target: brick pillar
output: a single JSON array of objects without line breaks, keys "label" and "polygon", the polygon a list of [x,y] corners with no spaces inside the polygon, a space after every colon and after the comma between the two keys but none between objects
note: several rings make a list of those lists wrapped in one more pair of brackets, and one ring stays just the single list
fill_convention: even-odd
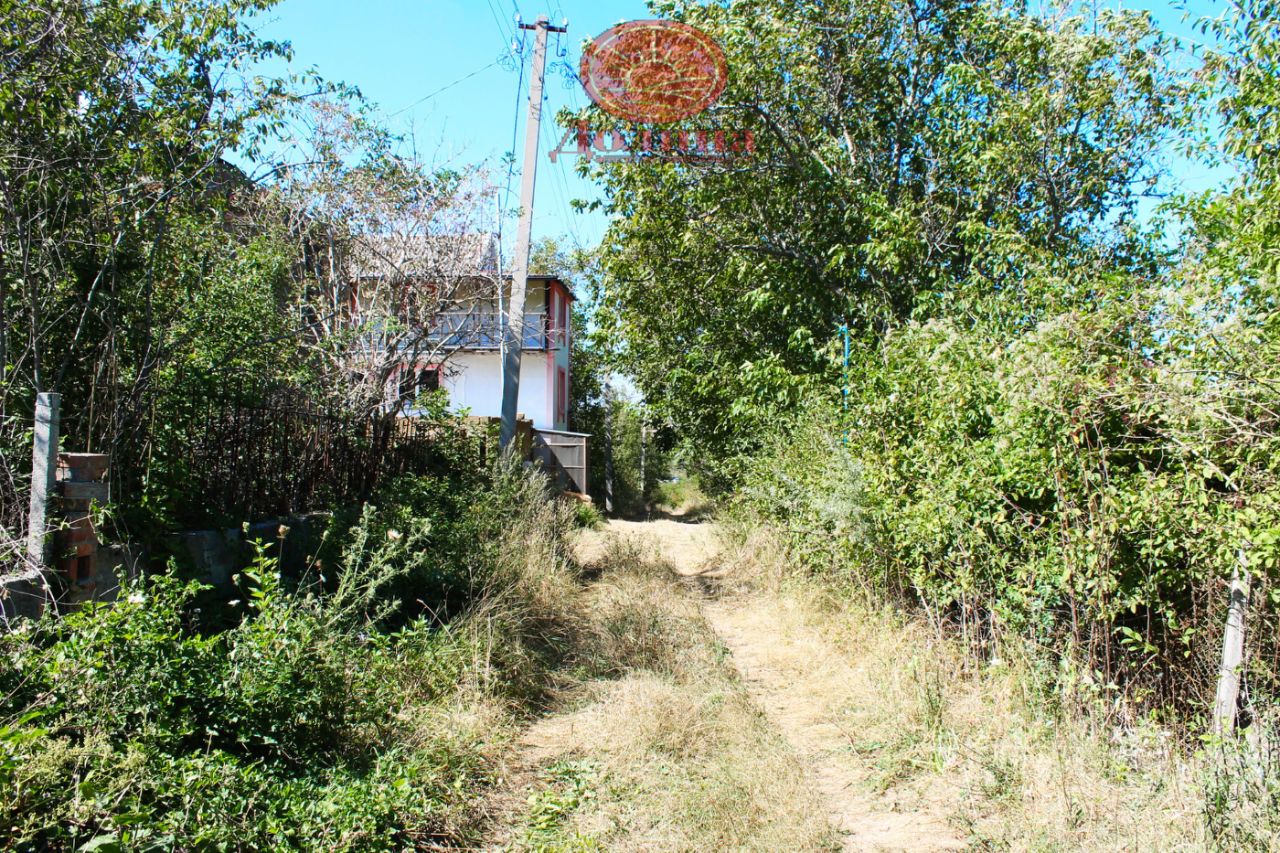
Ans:
[{"label": "brick pillar", "polygon": [[107,471],[109,464],[109,456],[102,454],[59,453],[58,458],[58,483],[66,526],[57,536],[58,569],[70,585],[70,594],[73,601],[93,597],[97,586],[97,563],[99,542],[93,525],[90,509],[94,502],[105,503],[108,497]]}]

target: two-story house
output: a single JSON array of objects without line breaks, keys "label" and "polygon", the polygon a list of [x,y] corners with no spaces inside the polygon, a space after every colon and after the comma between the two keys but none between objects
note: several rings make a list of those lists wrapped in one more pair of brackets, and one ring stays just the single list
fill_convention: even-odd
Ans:
[{"label": "two-story house", "polygon": [[[569,431],[568,415],[571,376],[572,294],[563,281],[553,276],[529,276],[526,296],[518,409],[539,430]],[[455,343],[438,371],[439,382],[447,391],[452,409],[483,417],[500,417],[502,400],[502,358],[500,348],[504,319],[496,304],[475,305],[470,311],[442,314],[434,336]],[[504,296],[510,291],[510,279],[504,280]]]},{"label": "two-story house", "polygon": [[[499,274],[499,247],[495,235],[390,239],[371,243],[352,278],[349,297],[353,316],[363,323],[368,368],[385,374],[385,402],[411,416],[415,413],[413,403],[422,392],[445,388],[451,410],[481,417],[500,417],[502,398],[501,340],[505,320],[502,308],[510,291],[510,279]],[[518,411],[539,430],[567,432],[570,428],[568,415],[572,370],[570,362],[573,294],[564,282],[555,276],[529,276],[526,298]]]}]

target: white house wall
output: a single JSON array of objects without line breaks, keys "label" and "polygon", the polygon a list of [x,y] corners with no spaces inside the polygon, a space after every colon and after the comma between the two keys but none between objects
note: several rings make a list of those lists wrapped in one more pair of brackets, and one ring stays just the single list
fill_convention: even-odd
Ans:
[{"label": "white house wall", "polygon": [[[443,384],[449,395],[451,410],[457,412],[468,410],[469,415],[485,417],[500,417],[502,396],[501,355],[496,351],[459,352],[452,355],[446,364]],[[528,350],[523,353],[521,361],[521,378],[517,411],[532,420],[536,429],[554,429],[552,387],[549,382],[548,358],[545,351]]]}]

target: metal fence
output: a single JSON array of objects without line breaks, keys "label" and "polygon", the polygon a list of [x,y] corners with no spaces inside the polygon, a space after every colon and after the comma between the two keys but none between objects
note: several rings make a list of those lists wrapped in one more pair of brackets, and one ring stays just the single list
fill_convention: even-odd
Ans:
[{"label": "metal fence", "polygon": [[485,431],[443,425],[436,421],[380,413],[362,417],[327,409],[295,395],[271,395],[249,402],[231,396],[205,400],[175,400],[156,407],[144,444],[119,449],[113,458],[113,504],[143,508],[174,526],[190,528],[283,516],[356,503],[368,499],[380,485],[402,474],[446,473],[455,464],[483,465],[491,451],[492,437]]},{"label": "metal fence", "polygon": [[589,435],[585,434],[546,430],[535,430],[533,436],[533,453],[561,489],[585,494],[589,494]]}]

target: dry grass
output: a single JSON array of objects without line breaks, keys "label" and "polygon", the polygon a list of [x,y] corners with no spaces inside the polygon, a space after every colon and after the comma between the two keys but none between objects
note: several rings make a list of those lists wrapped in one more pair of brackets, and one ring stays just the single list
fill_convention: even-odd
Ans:
[{"label": "dry grass", "polygon": [[923,622],[838,595],[814,581],[788,576],[785,560],[768,536],[757,535],[724,555],[732,577],[780,600],[783,618],[817,631],[848,665],[828,687],[834,723],[850,735],[853,749],[868,770],[866,781],[875,791],[911,808],[926,803],[945,812],[974,848],[1008,850],[1181,850],[1209,848],[1202,821],[1203,803],[1196,760],[1184,757],[1159,730],[1119,731],[1099,727],[1087,713],[1049,712],[1052,703],[1033,686],[1044,682],[1027,662],[1016,657],[982,668]]},{"label": "dry grass", "polygon": [[[1080,701],[1065,702],[1051,692],[1059,674],[1036,658],[1003,651],[1001,660],[982,665],[926,623],[790,571],[776,539],[760,532],[726,546],[710,565],[704,531],[672,522],[638,525],[614,523],[614,530],[661,539],[662,550],[686,570],[684,579],[638,542],[591,534],[587,585],[555,575],[537,581],[540,556],[520,575],[528,612],[559,631],[566,662],[555,712],[534,724],[521,739],[504,834],[493,841],[507,850],[654,851],[955,849],[994,850],[1156,850],[1280,849],[1274,827],[1280,788],[1267,770],[1253,782],[1204,755],[1189,756],[1158,728],[1116,730]],[[716,592],[714,601],[703,600],[695,580]]]},{"label": "dry grass", "polygon": [[711,850],[819,850],[833,847],[831,832],[794,756],[746,696],[690,593],[669,568],[633,544],[614,543],[599,561],[605,572],[583,595],[582,663],[592,673],[571,698],[573,710],[543,722],[531,734],[542,770],[510,848],[530,850],[706,851]]}]

